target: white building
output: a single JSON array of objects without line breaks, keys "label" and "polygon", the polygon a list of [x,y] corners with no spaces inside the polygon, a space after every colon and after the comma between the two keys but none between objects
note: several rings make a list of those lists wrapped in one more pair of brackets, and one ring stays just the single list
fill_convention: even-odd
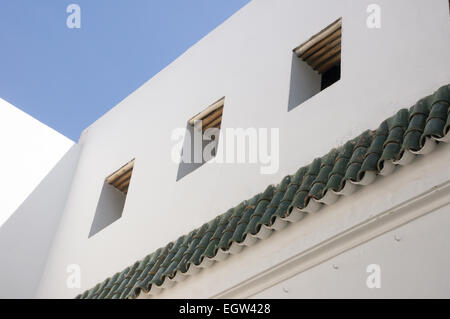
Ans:
[{"label": "white building", "polygon": [[[0,277],[0,298],[31,297],[38,284],[45,265],[47,254],[57,227],[63,206],[58,201],[53,204],[48,192],[53,192],[55,182],[62,181],[58,175],[68,161],[66,158],[71,156],[70,148],[76,148],[74,142],[20,110],[0,97],[0,137],[1,153],[0,164],[2,168],[2,181],[0,187],[0,256],[2,273]],[[28,265],[26,269],[19,265]],[[19,274],[17,269],[24,270]],[[18,282],[17,276],[22,277]]]},{"label": "white building", "polygon": [[[79,140],[20,208],[33,216],[7,238],[9,250],[2,246],[1,296],[48,298],[174,298],[267,297],[276,298],[331,297],[450,297],[450,238],[450,166],[449,123],[450,44],[449,2],[445,0],[384,1],[356,1],[254,0],[85,130]],[[197,165],[172,161],[180,153],[174,149],[177,143],[183,147],[183,154],[189,153],[188,136],[180,139],[176,132],[196,132],[190,123],[197,119],[210,122],[224,133],[218,140],[216,158],[225,158],[230,152],[227,134],[232,128],[266,128],[268,132],[277,132],[266,162],[259,154],[256,163],[219,163],[212,160]],[[55,234],[49,247],[36,238],[47,235],[35,224],[46,224]],[[39,258],[24,258],[19,264],[11,255],[26,255],[32,246],[42,252]],[[267,174],[261,174],[266,166],[276,167]],[[43,216],[61,218],[57,224]],[[241,152],[253,149],[250,142]],[[265,135],[259,129],[257,139]]]}]

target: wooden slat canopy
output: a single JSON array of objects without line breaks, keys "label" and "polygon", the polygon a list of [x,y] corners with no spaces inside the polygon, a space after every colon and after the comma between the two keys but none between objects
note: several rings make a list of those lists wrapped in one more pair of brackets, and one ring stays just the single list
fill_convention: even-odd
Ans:
[{"label": "wooden slat canopy", "polygon": [[340,63],[341,57],[341,33],[342,19],[340,18],[321,31],[313,36],[304,43],[293,50],[297,55],[297,56],[307,62],[312,68],[320,73],[325,72],[332,67]]},{"label": "wooden slat canopy", "polygon": [[120,191],[126,194],[127,194],[128,189],[129,185],[130,182],[135,160],[134,159],[129,162],[110,175],[106,178],[106,182],[110,184],[116,188]]},{"label": "wooden slat canopy", "polygon": [[220,128],[221,124],[222,117],[224,104],[224,97],[223,97],[212,104],[204,110],[193,117],[188,121],[189,125],[194,126],[196,121],[202,121],[202,132],[209,128]]}]

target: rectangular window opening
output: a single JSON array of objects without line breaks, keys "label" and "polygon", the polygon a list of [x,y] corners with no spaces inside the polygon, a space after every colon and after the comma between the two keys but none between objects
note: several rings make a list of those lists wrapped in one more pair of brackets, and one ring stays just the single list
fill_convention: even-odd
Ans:
[{"label": "rectangular window opening", "polygon": [[133,171],[135,159],[133,159],[111,174],[105,179],[103,185],[92,225],[90,230],[89,237],[91,237],[117,220],[121,218],[127,195]]},{"label": "rectangular window opening", "polygon": [[225,97],[221,98],[188,120],[187,125],[185,139],[184,138],[182,153],[177,175],[177,181],[202,166],[202,165],[216,156],[218,141],[219,143],[219,135],[222,122],[222,118],[223,114]]},{"label": "rectangular window opening", "polygon": [[330,86],[339,80],[341,76],[341,47],[342,25],[342,18],[339,18],[324,29],[311,37],[305,42],[294,49],[291,73],[291,88],[289,100],[289,110],[302,103],[314,95]]}]

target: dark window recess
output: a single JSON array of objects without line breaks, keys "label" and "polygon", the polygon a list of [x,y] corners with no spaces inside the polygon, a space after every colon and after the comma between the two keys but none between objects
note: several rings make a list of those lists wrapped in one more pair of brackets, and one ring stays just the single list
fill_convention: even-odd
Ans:
[{"label": "dark window recess", "polygon": [[332,67],[323,73],[321,79],[321,90],[323,90],[329,86],[336,82],[340,79],[340,74],[341,70],[340,63]]}]

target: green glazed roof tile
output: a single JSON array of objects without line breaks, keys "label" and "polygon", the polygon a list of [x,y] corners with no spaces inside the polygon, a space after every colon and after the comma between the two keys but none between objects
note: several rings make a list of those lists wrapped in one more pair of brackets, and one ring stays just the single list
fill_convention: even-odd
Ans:
[{"label": "green glazed roof tile", "polygon": [[212,258],[216,255],[219,245],[219,243],[222,237],[222,234],[228,225],[229,220],[232,215],[234,211],[234,209],[229,209],[226,213],[222,215],[218,226],[214,234],[211,238],[210,242],[204,252],[202,256]]},{"label": "green glazed roof tile", "polygon": [[105,288],[110,280],[109,276],[106,280],[102,282],[100,287],[94,292],[91,298],[94,299],[98,299],[99,297],[103,292]]},{"label": "green glazed roof tile", "polygon": [[266,219],[275,213],[279,203],[283,197],[287,186],[290,180],[290,176],[286,176],[280,184],[275,188],[272,184],[265,190],[258,203],[253,214],[252,215],[245,231],[246,234],[251,234],[253,235],[257,233],[259,229],[258,225],[263,221],[264,216]]},{"label": "green glazed roof tile", "polygon": [[217,229],[218,226],[221,219],[219,215],[218,217],[214,219],[208,224],[208,228],[207,230],[201,239],[194,252],[190,260],[193,264],[198,265],[202,262],[203,256],[203,254],[205,250],[208,246],[210,242],[211,237],[212,237]]},{"label": "green glazed roof tile", "polygon": [[330,189],[335,191],[339,191],[341,187],[342,181],[345,175],[346,170],[356,144],[356,140],[351,140],[338,150],[338,154],[335,161],[335,164],[329,176],[329,180],[324,188],[324,192]]},{"label": "green glazed roof tile", "polygon": [[219,242],[219,247],[223,250],[227,250],[231,245],[231,239],[239,221],[241,218],[246,206],[247,206],[247,201],[244,201],[235,208],[233,213],[226,228],[225,229],[222,234],[222,236]]},{"label": "green glazed roof tile", "polygon": [[320,169],[316,179],[314,181],[308,196],[309,197],[317,199],[321,198],[323,190],[327,183],[331,172],[335,164],[335,161],[338,154],[336,149],[333,149],[330,153],[323,157]]},{"label": "green glazed roof tile", "polygon": [[168,253],[161,264],[160,265],[156,270],[156,272],[152,280],[152,282],[156,283],[157,285],[161,285],[164,279],[165,273],[166,275],[167,268],[172,262],[173,261],[176,254],[179,250],[184,240],[184,236],[181,236],[170,249]]},{"label": "green glazed roof tile", "polygon": [[357,175],[357,180],[361,180],[364,174],[368,171],[377,171],[377,163],[383,151],[383,146],[386,139],[388,135],[388,126],[387,121],[383,121],[377,130],[376,129],[375,135],[366,153],[362,164],[360,170]]},{"label": "green glazed roof tile", "polygon": [[162,283],[162,279],[156,276],[160,272],[164,272],[165,268],[164,263],[168,258],[171,252],[173,247],[173,243],[168,244],[166,247],[158,257],[155,263],[152,268],[148,274],[146,279],[147,281],[147,286],[150,282],[151,284],[156,283],[160,284]]},{"label": "green glazed roof tile", "polygon": [[[394,116],[392,125],[389,129],[389,134],[383,146],[383,152],[380,159],[380,163],[388,160],[394,160],[398,159],[403,141],[404,134],[408,127],[409,113],[407,109],[402,109]],[[378,166],[380,169],[381,167],[379,164]]]},{"label": "green glazed roof tile", "polygon": [[146,265],[143,271],[141,272],[139,277],[134,285],[135,286],[134,291],[137,287],[141,288],[146,289],[148,282],[152,279],[152,275],[150,273],[151,270],[156,263],[157,259],[157,257],[161,254],[162,248],[160,248],[152,254],[151,258]]},{"label": "green glazed roof tile", "polygon": [[[93,297],[100,288],[102,284],[100,283],[98,283],[95,287],[90,290],[85,291],[85,292],[81,297],[82,299],[86,298],[89,299],[93,299]],[[84,297],[84,296],[87,292],[87,296]]]},{"label": "green glazed roof tile", "polygon": [[318,175],[321,165],[321,158],[316,158],[310,165],[305,175],[301,184],[296,193],[288,210],[290,211],[292,207],[299,207],[301,208],[305,206],[305,200],[308,195],[312,185]]},{"label": "green glazed roof tile", "polygon": [[272,216],[270,216],[266,224],[266,220],[264,223],[266,226],[270,226],[275,216],[281,217],[285,217],[287,214],[292,201],[294,198],[297,191],[302,183],[304,177],[307,172],[309,167],[303,167],[298,170],[291,180],[283,197],[278,208]]},{"label": "green glazed roof tile", "polygon": [[228,210],[209,222],[148,255],[142,260],[137,262],[79,295],[75,298],[135,298],[143,291],[150,292],[153,284],[162,289],[165,280],[173,280],[177,272],[190,276],[189,268],[200,266],[204,258],[214,259],[219,252],[219,248],[226,253],[234,241],[245,246],[245,237],[257,235],[263,224],[270,229],[277,218],[286,218],[294,206],[303,210],[311,199],[320,200],[327,192],[332,190],[338,195],[346,182],[358,183],[368,171],[380,174],[384,161],[397,161],[409,152],[416,152],[422,149],[427,138],[433,138],[437,142],[450,140],[448,133],[450,125],[450,85],[444,85],[434,93],[420,100],[409,109],[401,109],[393,116],[382,122],[376,131],[368,130],[322,157],[314,160],[311,164],[299,168],[294,175],[285,176],[278,186],[268,186],[264,191]]},{"label": "green glazed roof tile", "polygon": [[374,132],[370,131],[365,131],[360,137],[354,148],[353,153],[347,165],[346,172],[344,176],[344,180],[358,181],[358,173],[359,173],[369,148],[372,142],[374,136]]},{"label": "green glazed roof tile", "polygon": [[409,125],[405,133],[404,139],[402,147],[402,151],[410,149],[410,150],[417,151],[420,149],[421,145],[420,139],[423,133],[430,109],[426,99],[421,99],[412,108],[409,120]]},{"label": "green glazed roof tile", "polygon": [[182,257],[177,267],[177,271],[181,271],[179,272],[184,273],[188,270],[190,264],[189,261],[197,246],[200,242],[202,238],[208,227],[208,224],[204,224],[193,236],[187,248],[184,252]]},{"label": "green glazed roof tile", "polygon": [[240,243],[243,241],[246,234],[245,231],[252,215],[261,196],[260,194],[254,196],[251,200],[249,200],[242,214],[241,218],[238,222],[236,226],[233,234],[231,238],[231,241],[236,241],[234,242]]},{"label": "green glazed roof tile", "polygon": [[[88,290],[86,291],[81,294],[76,296],[75,299],[87,299],[87,298],[90,293],[90,291]],[[98,289],[99,285],[98,283],[92,290],[97,289]]]},{"label": "green glazed roof tile", "polygon": [[162,249],[160,248],[158,254],[154,254],[145,270],[143,271],[139,280],[133,289],[133,297],[137,297],[141,290],[148,292],[153,282],[153,279],[160,266],[168,254],[169,251],[173,245],[173,243],[170,243]]},{"label": "green glazed roof tile", "polygon": [[125,297],[128,293],[130,289],[127,288],[128,284],[132,278],[140,263],[141,262],[135,262],[128,272],[126,270],[124,271],[125,275],[117,290],[119,292],[112,298],[116,298],[120,299],[125,298]]},{"label": "green glazed roof tile", "polygon": [[130,267],[127,267],[124,271],[120,273],[120,274],[113,284],[109,293],[106,298],[117,299],[120,297],[121,293],[121,292],[119,289],[124,281],[126,273],[129,271]]},{"label": "green glazed roof tile", "polygon": [[[282,181],[276,188],[275,193],[271,201],[258,222],[257,221],[257,225],[263,225],[261,224],[269,225],[271,219],[273,215],[275,215],[281,211],[286,211],[290,202],[295,194],[297,188],[298,188],[299,184],[291,183],[295,180],[295,176],[291,177],[292,176],[286,176]],[[288,193],[288,189],[292,189],[289,195]]]},{"label": "green glazed roof tile", "polygon": [[426,122],[425,128],[422,137],[422,141],[426,137],[439,137],[437,138],[443,137],[444,133],[444,128],[447,121],[449,104],[441,100],[436,101],[438,102],[433,102],[431,110]]},{"label": "green glazed roof tile", "polygon": [[116,273],[107,283],[103,288],[99,295],[98,296],[99,299],[103,299],[107,298],[108,295],[113,285],[116,281],[117,277],[119,277],[120,273]]},{"label": "green glazed roof tile", "polygon": [[177,251],[170,264],[167,268],[165,272],[165,274],[171,278],[172,278],[176,275],[175,274],[178,269],[180,263],[183,258],[185,252],[188,248],[197,230],[193,230],[195,231],[191,231],[188,235],[181,237],[184,237],[183,241],[178,251]]}]

